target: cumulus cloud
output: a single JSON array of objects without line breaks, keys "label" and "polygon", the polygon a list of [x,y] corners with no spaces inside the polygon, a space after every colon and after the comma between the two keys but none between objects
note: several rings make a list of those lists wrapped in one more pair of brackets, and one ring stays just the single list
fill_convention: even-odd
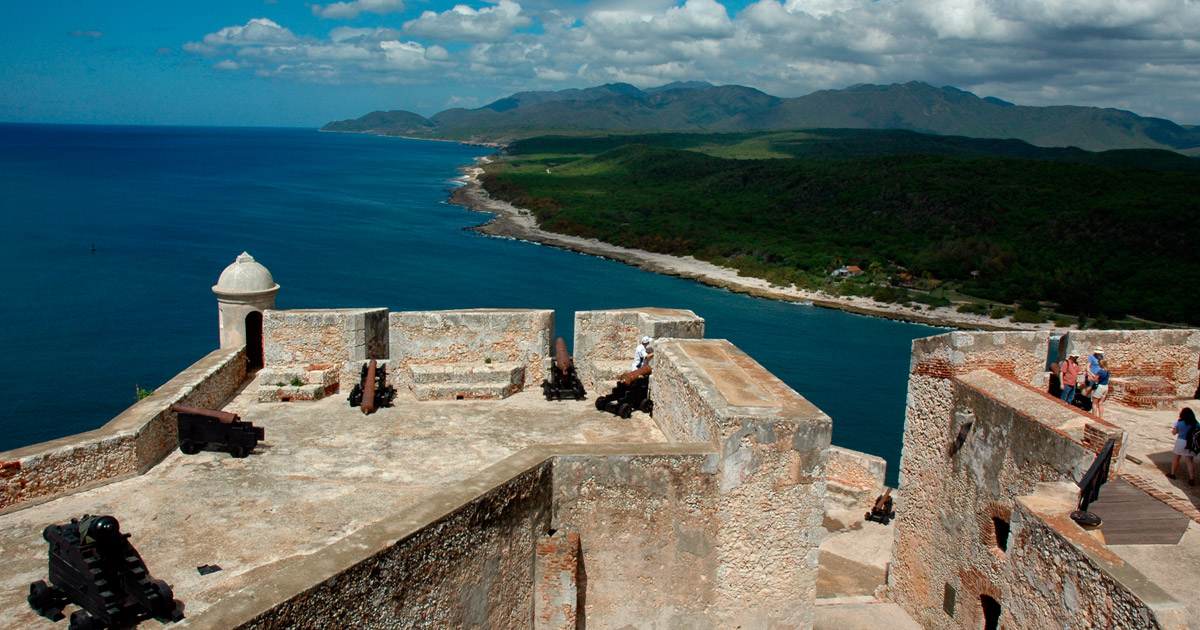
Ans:
[{"label": "cumulus cloud", "polygon": [[326,5],[312,5],[313,14],[324,18],[337,19],[354,19],[364,12],[382,14],[404,11],[404,2],[400,0],[355,0],[350,2],[338,2]]},{"label": "cumulus cloud", "polygon": [[464,5],[456,5],[453,9],[440,13],[425,10],[420,17],[404,23],[404,31],[408,36],[420,37],[436,41],[463,41],[476,42],[491,41],[506,37],[518,29],[532,25],[532,19],[523,14],[521,6],[512,0],[500,0],[496,5],[476,10]]},{"label": "cumulus cloud", "polygon": [[[936,85],[951,85],[1025,104],[1084,104],[1121,107],[1189,122],[1200,122],[1200,110],[1193,96],[1200,88],[1200,6],[1196,0],[881,0],[756,0],[734,15],[718,0],[596,0],[580,5],[538,0],[496,0],[477,9],[464,4],[442,12],[427,11],[397,28],[333,28],[326,37],[300,37],[270,20],[258,19],[223,29],[183,47],[193,53],[228,58],[261,75],[325,81],[464,83],[499,96],[520,90],[582,87],[616,80],[649,86],[683,79],[747,85],[785,97],[864,82],[885,83],[921,80]],[[394,10],[401,5],[393,0],[360,0],[313,7],[319,16]]]}]

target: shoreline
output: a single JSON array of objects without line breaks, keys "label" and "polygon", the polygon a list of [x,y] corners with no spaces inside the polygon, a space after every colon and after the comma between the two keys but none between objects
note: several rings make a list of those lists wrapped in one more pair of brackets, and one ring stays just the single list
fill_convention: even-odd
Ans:
[{"label": "shoreline", "polygon": [[871,298],[858,296],[846,297],[788,287],[774,286],[764,279],[741,276],[737,270],[720,266],[690,257],[682,257],[617,246],[597,240],[554,233],[540,229],[533,215],[506,202],[491,198],[480,182],[479,176],[483,171],[482,165],[491,161],[487,156],[476,159],[476,164],[460,167],[462,185],[451,192],[449,202],[471,211],[494,215],[492,219],[483,224],[469,229],[490,236],[527,241],[614,260],[652,272],[694,280],[710,286],[762,298],[803,303],[864,315],[941,327],[981,330],[1014,331],[1057,330],[1053,323],[1021,324],[974,314],[957,312],[953,306],[924,309],[877,302]]}]

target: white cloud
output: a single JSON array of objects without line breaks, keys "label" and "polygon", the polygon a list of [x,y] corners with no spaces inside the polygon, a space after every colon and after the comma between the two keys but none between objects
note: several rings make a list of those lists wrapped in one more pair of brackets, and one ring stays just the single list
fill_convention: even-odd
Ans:
[{"label": "white cloud", "polygon": [[76,30],[69,33],[69,34],[76,37],[99,38],[103,36],[103,32],[96,30]]},{"label": "white cloud", "polygon": [[[190,52],[237,61],[239,70],[299,80],[351,82],[461,84],[496,97],[523,90],[590,86],[611,81],[626,81],[645,87],[682,79],[748,85],[776,95],[791,96],[863,82],[886,83],[922,80],[935,85],[951,85],[1019,103],[1116,106],[1193,123],[1200,121],[1200,12],[1198,0],[873,0],[757,0],[734,16],[717,0],[598,0],[580,5],[538,0],[499,0],[476,9],[463,4],[442,12],[427,11],[398,29],[336,27],[324,37],[299,37],[277,23],[262,18],[222,29],[183,47]],[[363,0],[315,6],[319,14],[334,10],[382,12],[401,5],[393,0]]]},{"label": "white cloud", "polygon": [[313,5],[312,10],[314,15],[325,18],[338,19],[354,19],[364,12],[380,14],[404,11],[404,2],[400,0],[356,0],[349,2],[338,2],[326,5]]},{"label": "white cloud", "polygon": [[440,13],[425,10],[420,17],[404,23],[404,31],[406,35],[440,41],[458,41],[477,42],[492,41],[509,36],[518,29],[532,25],[532,19],[522,13],[521,5],[511,0],[500,0],[496,5],[476,10],[464,5],[457,5],[453,9]]}]

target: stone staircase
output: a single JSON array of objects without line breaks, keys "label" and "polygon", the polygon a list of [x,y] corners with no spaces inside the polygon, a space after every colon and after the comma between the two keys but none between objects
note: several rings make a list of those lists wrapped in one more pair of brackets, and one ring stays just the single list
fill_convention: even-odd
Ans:
[{"label": "stone staircase", "polygon": [[522,390],[526,370],[522,364],[502,362],[488,363],[468,363],[409,365],[410,387],[419,400],[502,399]]},{"label": "stone staircase", "polygon": [[1134,408],[1156,410],[1167,410],[1174,409],[1177,403],[1176,391],[1174,385],[1168,380],[1162,377],[1144,376],[1112,377],[1110,381],[1110,398],[1124,405]]},{"label": "stone staircase", "polygon": [[339,371],[332,366],[318,365],[297,365],[266,368],[260,370],[258,376],[258,402],[316,401],[337,391],[339,384]]}]

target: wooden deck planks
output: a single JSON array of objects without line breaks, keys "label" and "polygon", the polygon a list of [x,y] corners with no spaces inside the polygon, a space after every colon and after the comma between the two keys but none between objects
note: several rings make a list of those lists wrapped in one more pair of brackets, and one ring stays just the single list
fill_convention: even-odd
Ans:
[{"label": "wooden deck planks", "polygon": [[1110,479],[1101,489],[1099,499],[1090,505],[1089,510],[1102,518],[1103,522],[1100,528],[1108,545],[1136,544],[1178,544],[1190,521],[1186,516],[1121,479]]}]

